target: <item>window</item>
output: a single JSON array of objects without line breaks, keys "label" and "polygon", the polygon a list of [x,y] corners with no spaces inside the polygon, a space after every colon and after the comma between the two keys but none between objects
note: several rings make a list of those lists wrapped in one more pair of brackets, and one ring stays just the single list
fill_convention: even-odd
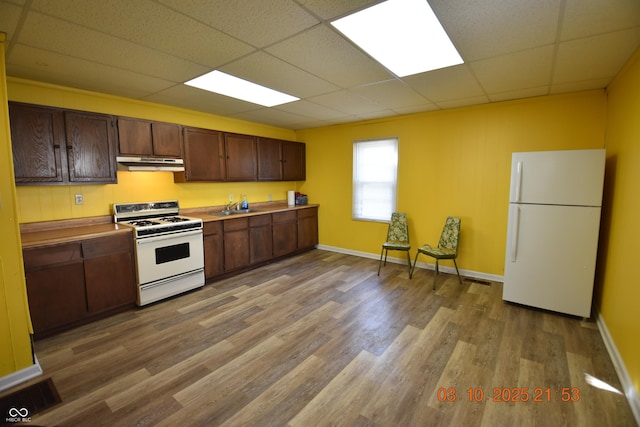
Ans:
[{"label": "window", "polygon": [[393,138],[380,139],[363,141],[355,141],[353,145],[353,218],[377,221],[389,221],[392,213],[396,210],[397,162],[398,154],[398,138]]}]

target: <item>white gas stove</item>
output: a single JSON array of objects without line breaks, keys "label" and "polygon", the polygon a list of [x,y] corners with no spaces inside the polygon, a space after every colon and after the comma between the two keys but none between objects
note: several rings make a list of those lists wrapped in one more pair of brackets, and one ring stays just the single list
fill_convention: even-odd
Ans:
[{"label": "white gas stove", "polygon": [[202,220],[179,215],[179,201],[163,201],[157,202],[113,204],[114,222],[134,229],[138,290],[138,305],[142,306],[204,285],[204,257],[202,227]]}]

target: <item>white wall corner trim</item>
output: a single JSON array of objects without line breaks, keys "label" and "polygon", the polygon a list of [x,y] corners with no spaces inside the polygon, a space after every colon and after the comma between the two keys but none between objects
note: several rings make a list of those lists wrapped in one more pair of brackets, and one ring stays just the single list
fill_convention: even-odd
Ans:
[{"label": "white wall corner trim", "polygon": [[[380,259],[380,255],[376,254],[330,246],[324,245],[316,245],[317,249],[340,253],[378,260]],[[485,280],[499,282],[504,282],[504,276],[468,270],[459,269],[460,275],[464,278]],[[435,264],[418,261],[415,268],[435,270]],[[407,263],[407,258],[388,257],[387,262],[406,265]],[[455,275],[456,272],[454,267],[445,266],[439,265],[439,271],[441,272]],[[427,259],[428,257],[422,255],[421,259]]]},{"label": "white wall corner trim", "polygon": [[640,396],[635,388],[624,363],[610,334],[603,318],[599,312],[594,307],[594,311],[596,314],[596,320],[600,333],[613,364],[619,379],[623,387],[625,396],[626,396],[638,425],[640,425]]},{"label": "white wall corner trim", "polygon": [[38,359],[34,354],[35,359],[35,363],[30,366],[0,378],[0,392],[2,392],[43,374],[43,371],[39,363]]}]

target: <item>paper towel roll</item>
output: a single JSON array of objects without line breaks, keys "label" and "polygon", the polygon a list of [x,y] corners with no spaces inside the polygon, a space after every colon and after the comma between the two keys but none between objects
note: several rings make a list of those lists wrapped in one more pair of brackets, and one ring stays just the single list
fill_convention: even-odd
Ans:
[{"label": "paper towel roll", "polygon": [[294,206],[295,204],[295,191],[291,190],[287,192],[288,207],[289,206]]}]

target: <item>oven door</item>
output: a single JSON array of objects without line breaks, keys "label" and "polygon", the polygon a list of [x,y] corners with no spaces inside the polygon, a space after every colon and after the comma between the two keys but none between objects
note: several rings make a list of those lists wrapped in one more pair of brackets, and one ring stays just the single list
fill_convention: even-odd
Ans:
[{"label": "oven door", "polygon": [[136,239],[136,249],[138,281],[139,285],[165,279],[204,268],[203,237],[202,229],[172,234]]}]

